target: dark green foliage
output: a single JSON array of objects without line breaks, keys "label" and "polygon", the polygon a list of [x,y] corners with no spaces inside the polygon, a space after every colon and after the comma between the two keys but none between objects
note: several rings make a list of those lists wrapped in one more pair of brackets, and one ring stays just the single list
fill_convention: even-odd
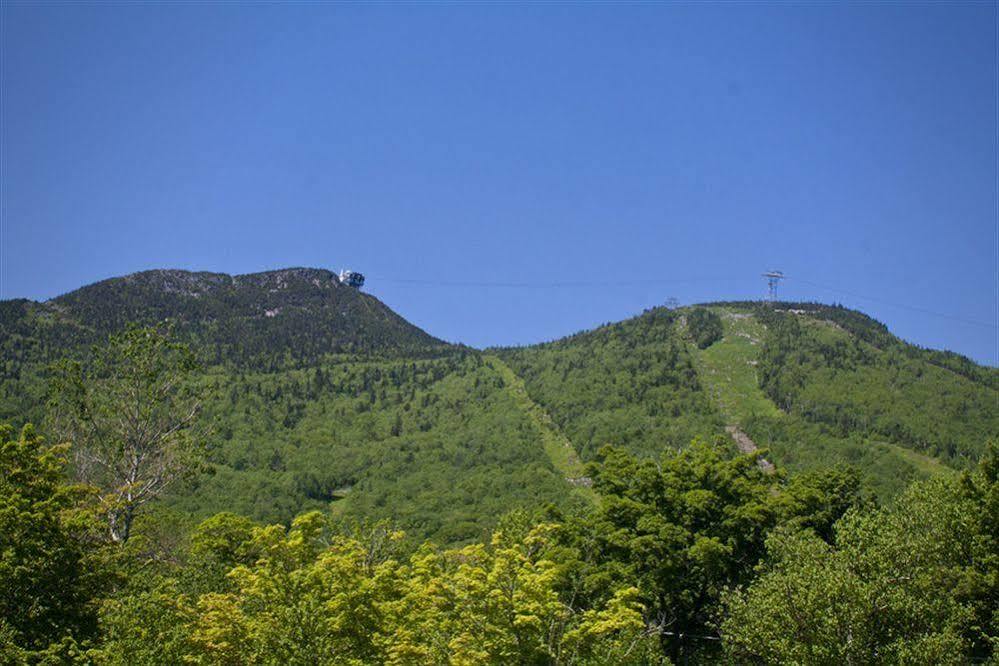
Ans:
[{"label": "dark green foliage", "polygon": [[[43,409],[48,361],[66,354],[80,361],[63,368],[89,367],[101,360],[103,345],[86,353],[87,344],[115,334],[132,321],[150,323],[169,318],[177,338],[189,342],[209,369],[193,386],[204,409],[200,422],[211,425],[212,472],[179,489],[163,509],[201,517],[226,508],[262,520],[287,520],[303,510],[335,504],[337,511],[357,519],[393,515],[419,536],[435,535],[448,542],[481,535],[494,517],[512,507],[538,501],[561,501],[565,484],[545,457],[529,420],[503,390],[502,380],[473,353],[441,343],[404,321],[372,297],[342,285],[327,270],[293,269],[243,276],[157,270],[98,283],[41,305],[22,301],[5,302],[0,313],[0,346],[5,352],[0,409],[20,420],[46,417]],[[95,383],[76,381],[77,389]]]},{"label": "dark green foliage", "polygon": [[722,338],[723,332],[723,327],[721,319],[715,312],[703,307],[696,307],[689,310],[686,314],[687,331],[699,349],[704,349]]},{"label": "dark green foliage", "polygon": [[233,365],[246,369],[270,371],[311,364],[330,354],[354,354],[416,357],[438,354],[446,345],[405,321],[374,297],[339,283],[335,275],[326,270],[298,268],[238,276],[170,270],[154,270],[99,282],[43,303],[20,300],[0,302],[0,417],[18,422],[43,416],[37,409],[44,397],[44,382],[37,380],[44,367],[66,356],[83,358],[88,348],[133,323],[152,327],[170,319],[179,337],[195,346],[206,365]]},{"label": "dark green foliage", "polygon": [[833,322],[779,312],[760,311],[769,329],[760,358],[760,385],[767,394],[780,408],[805,420],[827,426],[838,438],[856,434],[893,443],[939,458],[959,467],[972,466],[982,453],[982,442],[999,432],[999,393],[989,386],[939,366],[913,358],[892,345],[883,350],[847,333]]},{"label": "dark green foliage", "polygon": [[64,638],[81,641],[94,635],[96,628],[96,609],[93,598],[103,586],[106,573],[95,566],[101,561],[102,543],[96,536],[95,522],[81,504],[86,497],[84,489],[63,485],[66,446],[46,447],[29,425],[15,438],[11,427],[3,424],[0,428],[0,662],[34,660],[39,652],[52,651],[58,653]]},{"label": "dark green foliage", "polygon": [[[120,329],[127,321],[156,322],[168,317],[208,368],[193,381],[210,428],[211,471],[174,492],[158,511],[184,523],[225,509],[263,521],[286,521],[304,510],[328,507],[350,519],[395,518],[413,534],[452,542],[477,537],[505,510],[537,501],[565,502],[565,482],[546,456],[535,422],[475,351],[443,344],[411,326],[368,295],[340,285],[328,270],[293,269],[243,276],[156,270],[99,283],[43,304],[14,300],[0,304],[0,347],[3,351],[0,410],[19,423],[44,417],[45,363],[64,355],[87,361],[86,345]],[[911,450],[941,456],[959,466],[975,459],[982,439],[995,432],[995,417],[989,414],[991,370],[899,342],[878,322],[845,308],[812,304],[777,304],[778,313],[751,303],[650,311],[639,317],[543,345],[497,352],[520,378],[544,421],[549,417],[583,460],[592,460],[601,446],[609,443],[646,458],[684,447],[695,437],[712,438],[726,426],[718,395],[705,390],[695,359],[700,346],[716,351],[726,309],[754,315],[770,325],[757,371],[768,395],[790,414],[757,416],[740,425],[780,463],[799,471],[845,462],[859,467],[862,486],[888,499],[935,464],[931,459],[906,456]]]},{"label": "dark green foliage", "polygon": [[[988,660],[999,607],[997,464],[993,456],[962,479],[929,455],[968,467],[996,431],[996,372],[955,355],[907,346],[869,317],[837,306],[732,304],[646,312],[642,316],[544,345],[495,352],[504,360],[441,343],[403,321],[372,297],[340,285],[328,271],[292,269],[248,276],[156,271],[100,283],[44,304],[19,301],[0,302],[0,412],[21,421],[42,416],[48,362],[69,355],[70,397],[79,397],[117,377],[156,375],[155,366],[105,359],[88,344],[137,335],[126,323],[169,320],[206,366],[181,384],[200,403],[210,467],[149,505],[126,546],[105,543],[94,519],[98,491],[63,485],[64,449],[46,449],[30,429],[18,440],[0,429],[0,662],[245,663],[344,658],[399,663],[444,663],[444,653],[463,663],[658,663],[649,636],[674,660],[814,663]],[[100,402],[104,415],[133,413],[134,394],[111,391]],[[723,431],[735,424],[766,450],[741,456]],[[587,503],[563,478],[585,487],[577,455],[591,462]],[[169,409],[175,395],[139,397],[140,410]],[[885,500],[901,495],[898,506],[876,507],[870,492]],[[85,424],[89,403],[67,400]],[[419,541],[466,544],[443,552]],[[930,474],[940,478],[906,491],[910,481]],[[776,473],[757,464],[760,455],[778,464]],[[72,436],[82,452],[90,432]]]},{"label": "dark green foliage", "polygon": [[602,498],[597,513],[569,524],[565,541],[576,550],[576,592],[587,598],[600,598],[622,584],[639,588],[648,626],[659,633],[662,650],[676,662],[695,653],[706,659],[716,652],[717,643],[710,640],[723,589],[751,580],[754,566],[763,556],[765,536],[778,524],[814,527],[828,534],[834,522],[859,501],[857,478],[849,471],[839,470],[799,477],[788,485],[780,475],[766,471],[757,463],[758,455],[738,455],[730,442],[720,438],[715,443],[695,442],[681,452],[667,452],[658,460],[642,460],[609,447],[602,450],[600,463],[591,465],[594,486]]},{"label": "dark green foliage", "polygon": [[602,465],[594,470],[595,486],[602,497],[600,513],[594,518],[593,535],[598,552],[597,559],[621,563],[625,577],[634,581],[642,592],[648,620],[661,631],[664,650],[675,660],[695,646],[681,639],[678,634],[701,636],[712,634],[709,626],[723,585],[745,580],[762,553],[766,530],[777,520],[771,506],[771,490],[777,480],[765,475],[750,456],[732,458],[726,446],[697,444],[679,454],[665,454],[660,462],[640,461],[620,453],[608,452]]},{"label": "dark green foliage", "polygon": [[295,268],[240,276],[180,271],[150,271],[97,283],[50,301],[51,305],[71,314],[99,334],[114,332],[133,322],[147,325],[170,319],[178,322],[179,332],[197,341],[217,361],[228,360],[263,368],[287,358],[295,362],[311,361],[329,353],[367,352],[404,349],[415,352],[441,343],[401,318],[370,295],[340,284],[333,272],[317,269]]},{"label": "dark green foliage", "polygon": [[531,398],[548,411],[584,460],[592,460],[601,446],[612,444],[641,455],[656,456],[665,448],[680,448],[697,436],[710,437],[722,431],[720,418],[701,386],[689,352],[676,326],[678,313],[662,308],[651,310],[639,317],[536,347],[499,350],[499,354],[524,381]]},{"label": "dark green foliage", "polygon": [[767,544],[768,556],[751,585],[727,595],[727,615],[722,627],[727,652],[737,663],[777,663],[952,664],[987,663],[999,633],[999,484],[995,447],[976,472],[961,479],[938,479],[913,485],[891,507],[849,514],[836,524],[834,540],[823,541],[809,531],[783,530],[772,535]]},{"label": "dark green foliage", "polygon": [[43,375],[45,366],[81,350],[81,346],[96,340],[92,332],[67,318],[58,310],[45,308],[35,303],[23,300],[0,301],[0,418],[22,425],[28,422],[42,422],[47,382]]},{"label": "dark green foliage", "polygon": [[601,499],[596,509],[546,510],[548,521],[524,510],[507,516],[488,540],[445,551],[409,542],[386,524],[353,527],[341,518],[314,512],[298,516],[289,526],[261,526],[230,512],[213,516],[186,532],[172,549],[149,548],[157,533],[178,528],[161,516],[146,516],[126,546],[99,541],[84,489],[64,485],[62,449],[46,449],[29,428],[15,441],[6,425],[0,431],[0,656],[2,663],[158,664],[163,663],[309,663],[319,653],[330,663],[349,653],[360,663],[445,663],[449,653],[460,663],[606,664],[711,663],[728,658],[739,663],[989,663],[999,628],[999,461],[994,444],[976,473],[911,486],[892,507],[871,507],[859,494],[859,478],[851,469],[826,469],[788,478],[758,465],[759,454],[740,455],[728,441],[700,442],[652,461],[606,447],[589,470]]},{"label": "dark green foliage", "polygon": [[777,501],[779,513],[787,519],[787,524],[795,528],[813,530],[821,539],[832,541],[835,524],[849,509],[872,505],[861,493],[861,477],[856,467],[839,466],[814,469],[804,473],[791,476]]}]

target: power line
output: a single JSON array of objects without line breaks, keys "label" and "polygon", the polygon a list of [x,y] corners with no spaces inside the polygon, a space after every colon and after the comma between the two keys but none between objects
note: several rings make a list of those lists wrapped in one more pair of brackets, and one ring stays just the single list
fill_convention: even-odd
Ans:
[{"label": "power line", "polygon": [[458,281],[392,278],[367,275],[368,279],[378,280],[382,282],[400,284],[408,284],[424,286],[490,288],[537,289],[564,288],[592,288],[607,287],[614,288],[626,286],[661,285],[707,282],[739,282],[742,278],[732,277],[725,278],[719,277],[705,277],[670,279],[627,280],[573,281],[538,282],[539,281],[522,282]]},{"label": "power line", "polygon": [[[737,277],[699,277],[663,279],[617,280],[558,281],[544,282],[460,281],[399,278],[368,275],[369,279],[387,283],[431,287],[460,288],[544,289],[581,288],[617,288],[631,286],[646,286],[688,284],[712,282],[741,282],[745,278]],[[993,329],[999,329],[997,325],[910,305],[890,301],[820,284],[800,277],[789,277],[781,274],[781,279],[796,281],[823,290],[848,296],[862,300],[975,326]]]},{"label": "power line", "polygon": [[800,282],[830,292],[837,293],[872,302],[946,319],[972,325],[995,329],[999,327],[993,324],[965,318],[905,304],[898,303],[864,295],[824,285],[800,278],[793,278]]}]

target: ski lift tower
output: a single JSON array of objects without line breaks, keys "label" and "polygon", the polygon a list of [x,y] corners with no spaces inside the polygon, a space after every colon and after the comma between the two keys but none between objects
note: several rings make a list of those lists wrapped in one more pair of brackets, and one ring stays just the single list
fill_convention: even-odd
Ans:
[{"label": "ski lift tower", "polygon": [[762,277],[767,278],[768,294],[766,300],[768,302],[773,302],[777,300],[777,288],[781,280],[785,279],[785,275],[780,271],[772,270],[762,274]]}]

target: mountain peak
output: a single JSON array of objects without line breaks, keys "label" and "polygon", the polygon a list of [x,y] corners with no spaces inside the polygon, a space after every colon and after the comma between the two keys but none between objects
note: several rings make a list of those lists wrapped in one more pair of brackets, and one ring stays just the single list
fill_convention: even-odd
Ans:
[{"label": "mountain peak", "polygon": [[154,269],[100,281],[42,303],[31,303],[23,308],[6,308],[11,313],[0,324],[0,333],[21,325],[31,310],[57,314],[60,324],[73,329],[71,336],[83,343],[91,343],[134,322],[147,325],[171,319],[179,332],[214,347],[218,359],[240,360],[290,357],[301,360],[317,358],[328,353],[391,353],[440,347],[445,344],[405,320],[372,295],[341,284],[335,272],[322,268],[293,267],[241,275],[174,269]]},{"label": "mountain peak", "polygon": [[[216,292],[224,289],[245,286],[278,290],[312,286],[321,289],[341,287],[337,274],[327,269],[304,267],[291,267],[266,271],[232,275],[224,273],[178,269],[151,269],[101,281],[81,288],[83,290],[106,286],[128,285],[161,290],[166,293],[197,297],[209,292]],[[58,301],[78,292],[72,292],[51,300]]]}]

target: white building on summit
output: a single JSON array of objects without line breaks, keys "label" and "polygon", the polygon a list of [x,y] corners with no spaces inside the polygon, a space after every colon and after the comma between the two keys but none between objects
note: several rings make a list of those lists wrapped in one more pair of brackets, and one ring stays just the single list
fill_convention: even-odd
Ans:
[{"label": "white building on summit", "polygon": [[365,281],[364,275],[358,272],[352,271],[348,269],[342,269],[338,276],[340,283],[356,288],[362,287]]}]

